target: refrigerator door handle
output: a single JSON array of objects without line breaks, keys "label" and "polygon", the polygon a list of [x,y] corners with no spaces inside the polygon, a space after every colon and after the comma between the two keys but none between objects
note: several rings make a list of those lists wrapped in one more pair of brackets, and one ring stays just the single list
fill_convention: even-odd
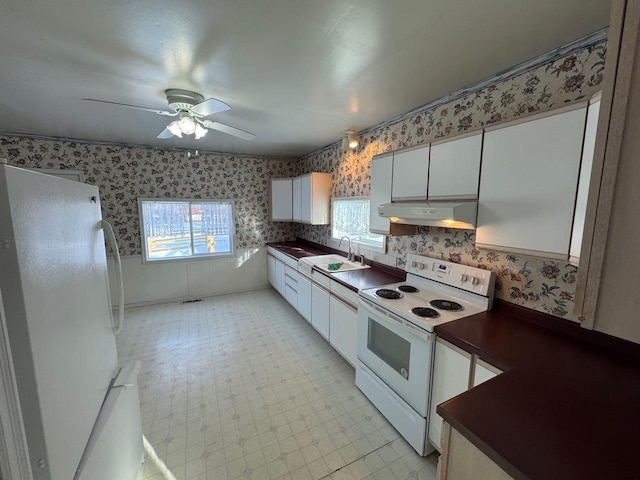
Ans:
[{"label": "refrigerator door handle", "polygon": [[114,231],[110,223],[105,220],[102,220],[102,227],[105,232],[105,236],[110,244],[113,251],[116,267],[116,280],[118,288],[118,322],[113,326],[114,334],[118,335],[122,329],[124,320],[124,293],[121,260],[120,256]]}]

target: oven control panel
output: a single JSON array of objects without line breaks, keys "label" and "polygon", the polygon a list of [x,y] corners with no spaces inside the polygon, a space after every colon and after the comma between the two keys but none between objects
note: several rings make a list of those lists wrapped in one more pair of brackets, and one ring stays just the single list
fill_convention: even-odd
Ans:
[{"label": "oven control panel", "polygon": [[486,296],[489,292],[493,292],[495,281],[495,274],[487,270],[419,255],[412,254],[408,254],[405,270],[410,273],[471,292]]}]

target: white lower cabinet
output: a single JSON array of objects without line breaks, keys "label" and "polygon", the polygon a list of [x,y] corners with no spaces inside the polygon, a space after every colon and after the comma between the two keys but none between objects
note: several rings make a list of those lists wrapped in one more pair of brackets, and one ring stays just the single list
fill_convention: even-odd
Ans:
[{"label": "white lower cabinet", "polygon": [[436,341],[434,362],[433,369],[431,402],[429,420],[428,437],[430,441],[440,452],[442,451],[441,438],[443,419],[436,412],[437,405],[454,397],[468,390],[471,368],[472,358],[471,354],[439,338]]},{"label": "white lower cabinet", "polygon": [[357,310],[351,306],[334,296],[330,296],[330,343],[354,368],[356,364],[357,323]]},{"label": "white lower cabinet", "polygon": [[442,435],[444,420],[435,412],[438,405],[500,374],[501,370],[480,359],[476,356],[438,337],[436,341],[433,369],[432,387],[428,432],[428,439],[442,454],[443,450]]},{"label": "white lower cabinet", "polygon": [[294,308],[298,309],[298,274],[296,270],[287,265],[285,268],[285,298]]},{"label": "white lower cabinet", "polygon": [[281,261],[275,258],[275,275],[274,279],[275,283],[274,287],[284,298],[286,294],[285,287],[285,271],[286,265]]},{"label": "white lower cabinet", "polygon": [[311,321],[312,325],[325,339],[329,340],[330,330],[330,293],[323,288],[315,284],[312,284],[312,310]]},{"label": "white lower cabinet", "polygon": [[354,367],[356,363],[356,351],[357,293],[320,272],[313,271],[310,278],[296,268],[297,264],[295,259],[286,256],[276,249],[269,247],[267,257],[269,282],[299,313],[308,322]]},{"label": "white lower cabinet", "polygon": [[474,387],[480,384],[493,378],[502,372],[498,369],[480,359],[476,359],[474,366],[474,371],[472,385]]},{"label": "white lower cabinet", "polygon": [[268,280],[270,285],[274,288],[276,288],[276,284],[275,280],[276,272],[275,264],[277,260],[272,255],[268,254],[267,256],[268,268]]},{"label": "white lower cabinet", "polygon": [[301,274],[298,275],[298,295],[297,300],[298,302],[297,309],[300,314],[307,322],[311,323],[312,315],[312,283],[308,278]]}]

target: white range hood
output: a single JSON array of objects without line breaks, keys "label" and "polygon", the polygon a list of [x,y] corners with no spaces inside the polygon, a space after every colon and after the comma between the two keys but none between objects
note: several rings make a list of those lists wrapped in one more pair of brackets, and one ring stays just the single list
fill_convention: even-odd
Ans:
[{"label": "white range hood", "polygon": [[471,229],[475,229],[476,225],[477,211],[477,201],[451,202],[439,202],[397,202],[381,204],[378,208],[378,212],[381,217],[387,218],[393,223],[411,225],[434,226],[449,228]]}]

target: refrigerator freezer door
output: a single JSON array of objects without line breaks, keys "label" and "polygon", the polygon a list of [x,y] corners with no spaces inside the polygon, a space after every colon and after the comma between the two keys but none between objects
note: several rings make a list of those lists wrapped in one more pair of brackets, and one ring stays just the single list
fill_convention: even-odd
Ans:
[{"label": "refrigerator freezer door", "polygon": [[141,464],[143,456],[143,444],[137,377],[140,370],[140,361],[135,361],[125,365],[115,380],[102,407],[81,462],[75,480],[136,480]]},{"label": "refrigerator freezer door", "polygon": [[116,344],[112,330],[106,268],[106,258],[97,188],[38,173],[0,164],[0,278],[9,335],[34,479],[67,480],[73,478],[111,381],[117,370]]}]

